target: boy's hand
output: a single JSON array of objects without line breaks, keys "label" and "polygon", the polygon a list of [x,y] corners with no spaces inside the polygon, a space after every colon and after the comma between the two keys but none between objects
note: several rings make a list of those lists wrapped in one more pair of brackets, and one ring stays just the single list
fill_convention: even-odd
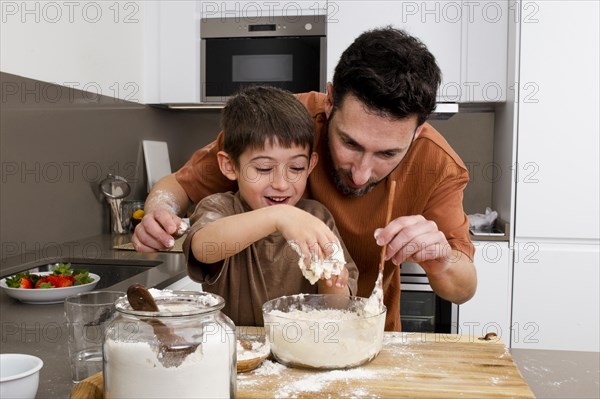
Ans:
[{"label": "boy's hand", "polygon": [[343,267],[341,272],[340,275],[335,275],[333,276],[329,279],[324,279],[326,286],[332,288],[332,287],[339,288],[346,288],[348,283],[349,273],[346,267]]},{"label": "boy's hand", "polygon": [[322,259],[326,258],[332,255],[336,249],[341,248],[338,238],[324,222],[316,217],[307,212],[295,207],[287,205],[278,205],[271,207],[278,212],[276,216],[276,228],[284,237],[288,241],[292,241],[296,243],[304,257],[305,265],[310,266],[311,259],[315,258]]}]

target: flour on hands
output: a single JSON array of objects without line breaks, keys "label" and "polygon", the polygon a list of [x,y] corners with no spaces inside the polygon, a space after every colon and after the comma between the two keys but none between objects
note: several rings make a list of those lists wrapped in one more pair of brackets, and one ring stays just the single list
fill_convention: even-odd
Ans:
[{"label": "flour on hands", "polygon": [[304,276],[313,286],[320,278],[329,279],[333,276],[338,276],[342,273],[343,268],[346,263],[343,251],[339,243],[332,243],[334,250],[330,256],[324,259],[322,259],[316,256],[311,257],[310,265],[308,267],[304,261],[305,258],[298,244],[291,240],[287,242],[299,256],[298,265]]}]

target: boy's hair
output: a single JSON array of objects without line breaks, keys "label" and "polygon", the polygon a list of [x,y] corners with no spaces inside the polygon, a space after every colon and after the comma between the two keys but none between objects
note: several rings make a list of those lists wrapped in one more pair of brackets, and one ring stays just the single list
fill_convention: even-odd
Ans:
[{"label": "boy's hair", "polygon": [[382,115],[400,119],[413,115],[417,116],[418,125],[424,123],[435,108],[437,91],[441,81],[441,72],[434,57],[422,42],[403,31],[389,27],[367,31],[360,35],[343,53],[336,67],[333,80],[334,110],[342,105],[345,95],[349,93],[355,96],[370,109]]},{"label": "boy's hair", "polygon": [[222,114],[222,126],[224,133],[224,148],[237,167],[239,164],[239,157],[247,148],[263,149],[267,143],[276,144],[289,149],[292,145],[307,146],[311,153],[315,135],[312,119],[307,110],[299,100],[289,92],[274,87],[258,86],[253,86],[244,89],[228,100]]}]

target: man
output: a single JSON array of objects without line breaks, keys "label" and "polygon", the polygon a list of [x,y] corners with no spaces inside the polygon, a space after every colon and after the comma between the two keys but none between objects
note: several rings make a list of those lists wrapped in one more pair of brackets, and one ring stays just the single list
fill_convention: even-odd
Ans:
[{"label": "man", "polygon": [[[387,307],[386,330],[400,330],[399,306],[400,283],[399,264],[407,260],[419,263],[427,273],[431,287],[444,299],[460,304],[471,298],[476,290],[476,273],[472,262],[474,248],[469,238],[468,221],[462,207],[463,190],[469,179],[466,168],[458,156],[441,136],[426,120],[435,107],[437,90],[441,81],[441,73],[433,56],[419,40],[399,30],[389,27],[363,33],[342,55],[335,71],[333,83],[328,85],[327,94],[311,93],[298,95],[313,118],[316,134],[315,150],[322,161],[318,163],[309,179],[306,195],[323,203],[333,215],[341,235],[359,270],[358,296],[369,296],[376,280],[381,246],[387,244],[384,284],[384,302]],[[178,215],[186,210],[191,204],[214,192],[236,191],[236,187],[217,171],[216,154],[222,147],[222,133],[216,141],[197,151],[184,167],[156,184],[146,202],[146,216],[136,229],[132,241],[137,251],[152,251],[171,247],[180,221]],[[398,182],[391,222],[385,227],[386,198],[392,180]]]}]

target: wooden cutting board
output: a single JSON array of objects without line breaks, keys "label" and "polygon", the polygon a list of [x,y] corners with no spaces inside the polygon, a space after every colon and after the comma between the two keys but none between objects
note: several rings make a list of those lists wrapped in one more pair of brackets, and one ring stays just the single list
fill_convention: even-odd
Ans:
[{"label": "wooden cutting board", "polygon": [[[288,368],[267,360],[259,369],[237,375],[237,398],[330,398],[334,397],[379,398],[535,398],[522,376],[505,346],[499,339],[486,341],[473,337],[456,335],[409,333],[386,333],[383,348],[378,357],[366,365],[348,370],[316,371]],[[98,391],[102,392],[102,380],[100,374],[85,380],[74,388],[71,397],[76,399],[99,398]]]},{"label": "wooden cutting board", "polygon": [[498,339],[486,341],[474,337],[440,334],[402,333],[386,333],[382,351],[371,363],[354,369],[319,372],[287,368],[269,373],[269,368],[277,369],[277,365],[267,363],[257,370],[238,376],[238,398],[288,397],[301,398],[358,397],[377,398],[535,398],[522,376],[504,344]]}]

